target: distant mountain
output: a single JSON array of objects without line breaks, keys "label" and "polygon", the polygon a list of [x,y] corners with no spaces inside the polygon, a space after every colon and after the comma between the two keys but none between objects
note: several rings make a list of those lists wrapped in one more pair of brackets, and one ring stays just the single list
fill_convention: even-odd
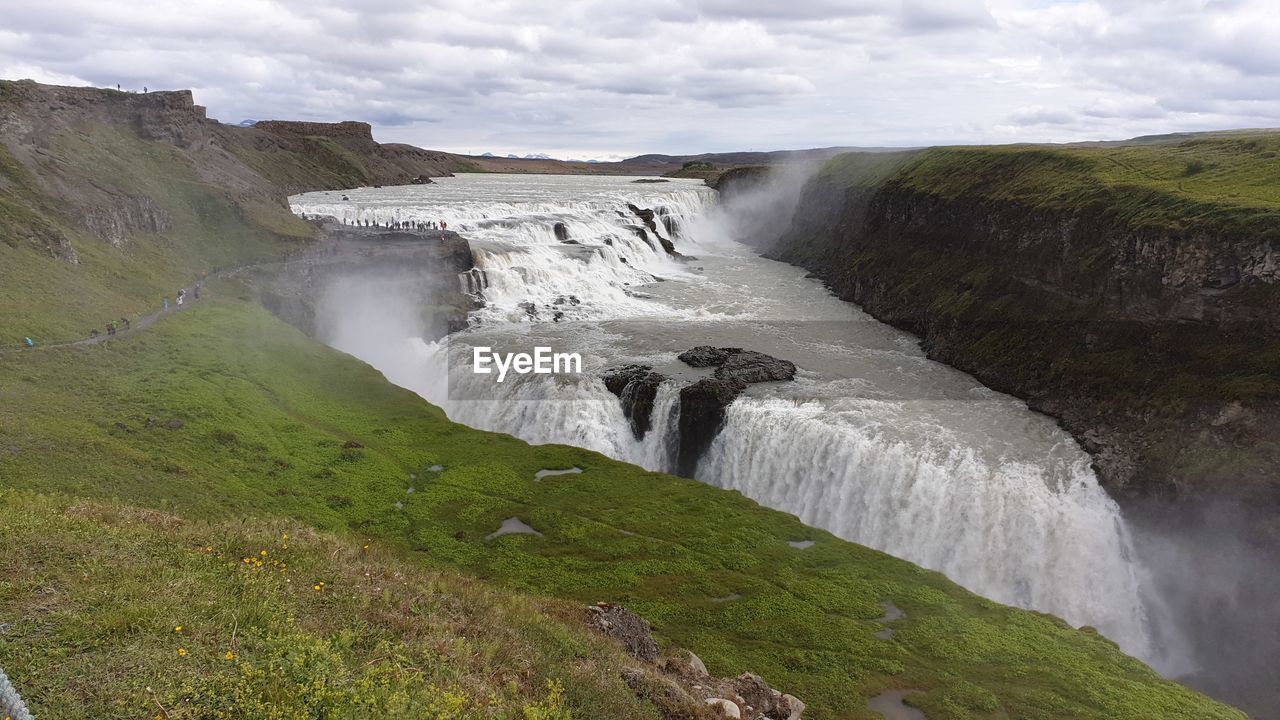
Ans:
[{"label": "distant mountain", "polygon": [[257,124],[258,121],[250,119],[245,119],[236,124],[239,127],[251,127]]},{"label": "distant mountain", "polygon": [[555,159],[550,156],[546,154],[528,154],[524,156],[524,160],[525,159],[550,160]]},{"label": "distant mountain", "polygon": [[747,165],[766,164],[780,161],[813,159],[822,160],[847,152],[878,152],[902,150],[904,148],[885,148],[842,146],[799,150],[769,151],[754,151],[684,155],[647,154],[625,159],[624,164],[664,166],[692,161],[703,161],[718,165]]},{"label": "distant mountain", "polygon": [[484,152],[478,157],[497,157],[491,152]]}]

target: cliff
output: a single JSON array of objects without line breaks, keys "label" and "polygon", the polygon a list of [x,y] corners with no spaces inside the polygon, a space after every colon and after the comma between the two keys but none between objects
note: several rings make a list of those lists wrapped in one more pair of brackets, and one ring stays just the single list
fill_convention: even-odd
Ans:
[{"label": "cliff", "polygon": [[382,145],[373,140],[368,124],[266,122],[246,129],[211,121],[189,91],[137,93],[0,81],[0,337],[0,344],[11,345],[26,335],[44,341],[80,336],[109,319],[142,313],[201,271],[273,259],[313,237],[314,229],[292,215],[286,197],[302,191],[406,183],[468,167],[453,156],[403,145]]},{"label": "cliff", "polygon": [[1271,535],[1280,493],[1280,198],[1279,134],[1259,133],[1203,136],[1161,143],[1083,147],[946,148],[881,155],[846,154],[827,163],[805,186],[789,229],[767,249],[774,257],[811,269],[838,293],[880,319],[918,334],[930,356],[971,373],[991,387],[1027,399],[1032,407],[1057,417],[1094,457],[1104,485],[1122,501],[1175,500],[1178,508],[1225,497],[1255,512],[1254,532]]}]

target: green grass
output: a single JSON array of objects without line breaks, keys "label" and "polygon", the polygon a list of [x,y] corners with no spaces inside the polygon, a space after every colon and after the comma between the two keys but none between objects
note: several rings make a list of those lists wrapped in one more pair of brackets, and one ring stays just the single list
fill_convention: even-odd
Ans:
[{"label": "green grass", "polygon": [[0,489],[7,518],[0,531],[0,616],[11,624],[0,636],[0,659],[38,717],[63,720],[109,718],[387,718],[567,720],[571,717],[658,718],[621,682],[622,652],[587,632],[583,623],[556,619],[569,609],[531,601],[451,573],[426,570],[378,545],[339,539],[280,518],[192,523],[154,510]]},{"label": "green grass", "polygon": [[[0,357],[4,401],[0,406],[0,483],[31,504],[52,503],[50,534],[62,536],[57,501],[24,493],[58,493],[152,508],[215,527],[267,528],[257,541],[204,540],[227,551],[209,572],[229,572],[226,563],[297,523],[386,548],[397,558],[443,572],[461,572],[523,593],[577,602],[619,601],[652,621],[661,642],[692,648],[720,676],[751,670],[809,703],[811,718],[873,718],[865,699],[894,686],[922,690],[912,700],[934,720],[957,718],[1238,718],[1242,715],[1157,675],[1094,633],[1071,628],[1055,618],[1002,606],[967,593],[938,574],[804,526],[795,517],[766,509],[736,493],[630,466],[575,447],[537,446],[456,425],[418,397],[389,384],[375,371],[286,327],[221,283],[201,305],[99,346],[41,350]],[[20,572],[3,603],[39,603],[41,570]],[[906,612],[892,641],[876,640],[880,603],[889,599]],[[22,683],[46,674],[49,664],[41,657],[22,656],[5,669]],[[545,534],[484,540],[509,516],[517,516]],[[79,539],[59,538],[51,560],[70,564],[95,535],[87,530]],[[133,659],[131,634],[103,638],[97,651]],[[265,668],[284,651],[264,639],[245,660]],[[187,577],[184,569],[168,581],[198,593],[211,576]],[[537,469],[572,467],[585,472],[533,481]],[[35,692],[39,703],[65,703],[62,689]],[[81,614],[72,610],[45,631],[61,632]],[[184,620],[158,613],[147,633]],[[227,639],[222,629],[201,651],[218,651]],[[786,545],[797,538],[817,541],[803,552]],[[734,592],[742,598],[726,604],[711,601]],[[244,524],[243,517],[288,518]],[[332,642],[332,633],[315,631],[319,643]],[[197,552],[181,562],[203,562]]]},{"label": "green grass", "polygon": [[[1139,228],[1246,233],[1262,239],[1280,239],[1280,133],[1199,135],[1189,139],[1159,143],[1082,147],[1011,146],[934,148],[914,154],[904,166],[875,178],[950,199],[962,197],[1015,203],[1038,209],[1098,209],[1110,215],[1114,221]],[[891,156],[846,155],[826,171],[830,174],[891,162]]]},{"label": "green grass", "polygon": [[[60,206],[45,195],[30,172],[0,147],[0,292],[0,346],[15,346],[24,335],[46,342],[80,338],[114,318],[139,316],[157,308],[165,295],[172,298],[178,288],[214,268],[258,262],[279,257],[310,237],[311,228],[270,198],[234,199],[204,182],[174,147],[104,126],[93,126],[80,133],[58,135],[49,152],[61,158],[75,158],[40,170],[45,174],[57,174],[62,182],[84,185],[88,192],[147,199],[167,221],[167,228],[156,234],[131,233],[118,248],[92,235],[79,219],[77,208]],[[47,238],[66,238],[74,249],[78,262],[53,257],[44,249]]]}]

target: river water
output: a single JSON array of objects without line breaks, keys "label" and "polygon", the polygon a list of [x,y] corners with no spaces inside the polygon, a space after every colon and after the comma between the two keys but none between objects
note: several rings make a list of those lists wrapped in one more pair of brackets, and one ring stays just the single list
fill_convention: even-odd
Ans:
[{"label": "river water", "polygon": [[[676,360],[676,354],[697,345],[741,346],[792,361],[800,368],[795,382],[755,384],[728,409],[725,426],[696,468],[697,479],[742,492],[765,505],[796,514],[805,522],[943,573],[971,590],[997,601],[1056,614],[1074,625],[1093,625],[1132,654],[1172,672],[1152,629],[1162,622],[1122,514],[1096,481],[1087,456],[1066,433],[1016,399],[991,391],[963,373],[927,359],[915,339],[838,300],[795,267],[765,259],[737,241],[714,192],[695,180],[636,185],[629,177],[462,175],[427,185],[305,194],[291,199],[296,212],[360,220],[423,222],[443,219],[471,242],[480,272],[459,279],[485,301],[471,328],[441,340],[426,339],[419,311],[396,301],[393,284],[336,287],[323,312],[327,342],[378,367],[390,380],[441,406],[457,421],[533,441],[575,444],[656,470],[670,470],[678,387],[664,384],[655,403],[654,428],[635,440],[618,400],[597,377],[602,369],[627,363],[646,363],[679,381],[701,374]],[[582,375],[508,375],[503,384],[471,371],[472,346],[528,352],[537,345],[582,355]],[[637,236],[629,204],[658,211],[672,222],[679,259]],[[571,245],[556,239],[555,224],[563,223]]]}]

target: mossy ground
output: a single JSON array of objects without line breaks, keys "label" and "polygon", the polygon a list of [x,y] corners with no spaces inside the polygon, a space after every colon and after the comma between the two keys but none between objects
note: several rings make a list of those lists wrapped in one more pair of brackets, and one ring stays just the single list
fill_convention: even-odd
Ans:
[{"label": "mossy ground", "polygon": [[[123,317],[136,318],[159,307],[164,296],[172,298],[177,289],[210,270],[275,259],[304,244],[314,233],[310,226],[290,213],[282,198],[234,198],[202,180],[188,158],[170,144],[142,140],[133,133],[97,124],[78,133],[56,135],[46,153],[62,159],[41,170],[43,176],[56,175],[58,183],[117,198],[145,198],[166,219],[167,227],[157,233],[130,232],[117,247],[95,236],[84,223],[83,210],[52,200],[29,169],[19,163],[0,144],[0,346],[15,346],[27,335],[41,344],[85,337],[92,327],[102,331],[106,322]],[[74,263],[51,255],[44,247],[50,238],[68,240],[79,261]]]},{"label": "mossy ground", "polygon": [[[1081,238],[1086,247],[1054,247],[1064,256],[1043,258],[1045,265],[1059,263],[1064,286],[1087,300],[1069,301],[1021,281],[1005,257],[977,243],[930,244],[922,234],[911,242],[881,242],[850,250],[844,273],[886,286],[881,304],[939,333],[952,324],[953,360],[968,368],[987,368],[984,379],[1005,378],[1003,386],[1027,395],[1053,388],[1080,395],[1104,395],[1116,405],[1145,406],[1161,417],[1173,417],[1232,402],[1250,404],[1280,400],[1280,341],[1266,321],[1221,328],[1209,323],[1128,321],[1088,298],[1087,282],[1105,276],[1117,252],[1101,238]],[[1045,228],[1061,217],[1054,212],[1083,216],[1103,230],[1155,231],[1181,237],[1196,233],[1263,244],[1280,240],[1280,132],[1241,132],[1158,138],[1149,142],[1114,145],[953,147],[898,153],[855,153],[837,157],[820,169],[818,180],[849,190],[917,193],[946,200],[952,210],[985,207],[1005,218],[1041,214]],[[1276,303],[1274,285],[1232,289],[1239,303],[1262,307]],[[787,259],[814,266],[817,252],[801,240],[790,243]],[[941,237],[955,228],[937,227],[932,232]]]},{"label": "mossy ground", "polygon": [[40,718],[218,718],[271,719],[350,718],[567,720],[571,717],[655,718],[654,710],[641,704],[619,678],[624,659],[618,649],[587,633],[581,622],[572,625],[551,617],[564,611],[449,573],[426,570],[376,544],[336,538],[279,517],[192,524],[156,510],[0,489],[7,520],[0,529],[0,618],[8,624],[0,637],[0,659]]},{"label": "mossy ground", "polygon": [[1164,139],[1157,142],[1085,146],[1035,146],[1025,145],[933,148],[916,152],[886,153],[852,153],[834,158],[820,173],[851,187],[871,187],[887,182],[951,199],[996,200],[1038,209],[1096,209],[1132,227],[1253,234],[1261,240],[1280,238],[1280,132],[1239,132]]},{"label": "mossy ground", "polygon": [[[233,285],[218,284],[199,305],[101,345],[0,354],[0,485],[17,511],[7,533],[26,539],[2,556],[19,569],[0,603],[0,613],[38,606],[55,573],[74,593],[73,575],[104,563],[95,534],[66,513],[63,500],[29,495],[36,492],[129,503],[186,518],[202,529],[185,542],[219,547],[216,555],[177,550],[156,557],[175,566],[160,577],[180,595],[212,592],[203,585],[242,580],[234,564],[283,532],[304,533],[299,524],[339,534],[334,543],[370,541],[398,561],[473,576],[525,593],[577,602],[618,601],[652,620],[661,642],[692,648],[720,676],[751,670],[809,703],[811,718],[875,718],[864,701],[888,687],[919,689],[911,699],[932,718],[1241,718],[1240,714],[1159,676],[1096,634],[1071,628],[1055,618],[1002,606],[967,593],[940,575],[805,526],[789,515],[765,509],[736,493],[630,466],[575,447],[539,446],[453,424],[438,410],[357,361],[315,343],[236,295]],[[195,682],[172,657],[169,623],[219,628],[201,641],[199,661],[214,669],[226,641],[225,619],[240,603],[208,595],[197,621],[181,618],[181,602],[105,634],[94,630],[79,610],[41,616],[42,649],[90,653],[122,663],[105,680],[135,690],[164,666],[174,683]],[[40,706],[66,706],[76,697],[56,680],[75,674],[39,653],[7,657],[5,668]],[[368,674],[336,638],[361,635],[348,617],[301,640],[343,679]],[[265,613],[259,639],[241,649],[240,660],[265,669],[282,657],[311,661],[270,640],[274,626]],[[326,578],[327,593],[359,595],[360,576],[299,567],[307,581]],[[278,606],[302,623],[322,596],[283,586]],[[906,611],[891,641],[874,638],[886,599]],[[513,515],[545,534],[484,539]],[[533,480],[537,469],[572,467],[584,473]],[[810,549],[796,551],[787,540],[814,539]],[[516,692],[509,707],[539,698]],[[45,532],[51,553],[35,551]]]}]

